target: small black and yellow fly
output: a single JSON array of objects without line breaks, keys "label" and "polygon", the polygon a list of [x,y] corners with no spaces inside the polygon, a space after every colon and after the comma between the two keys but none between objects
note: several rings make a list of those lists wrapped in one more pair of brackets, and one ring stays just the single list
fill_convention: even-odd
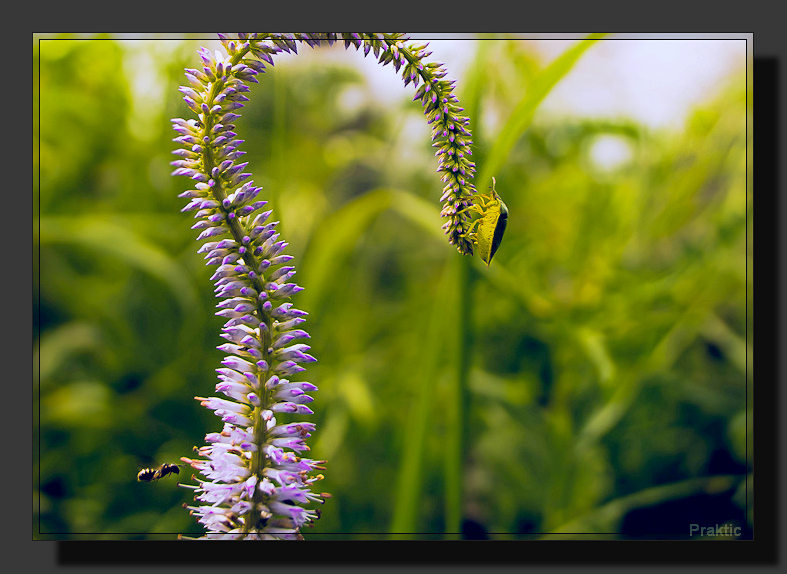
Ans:
[{"label": "small black and yellow fly", "polygon": [[140,470],[137,476],[137,480],[143,482],[151,482],[163,478],[169,474],[179,474],[179,466],[188,466],[184,464],[182,465],[166,463],[157,468],[158,469],[147,468]]}]

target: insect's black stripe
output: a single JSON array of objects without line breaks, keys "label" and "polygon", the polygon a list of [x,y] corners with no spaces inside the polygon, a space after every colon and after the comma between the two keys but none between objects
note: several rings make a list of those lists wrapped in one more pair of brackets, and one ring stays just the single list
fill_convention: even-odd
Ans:
[{"label": "insect's black stripe", "polygon": [[490,262],[496,252],[500,244],[507,225],[508,213],[507,207],[501,203],[501,212],[494,230],[489,257]]}]

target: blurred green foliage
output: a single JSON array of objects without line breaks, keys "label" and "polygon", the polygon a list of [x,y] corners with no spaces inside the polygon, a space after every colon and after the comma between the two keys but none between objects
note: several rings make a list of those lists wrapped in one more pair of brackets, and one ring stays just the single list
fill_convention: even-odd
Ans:
[{"label": "blurred green foliage", "polygon": [[[484,179],[494,175],[510,213],[506,237],[491,266],[458,255],[442,236],[436,163],[425,123],[409,89],[402,88],[401,103],[383,108],[360,71],[302,47],[303,56],[279,64],[255,85],[238,127],[255,181],[273,204],[305,290],[294,303],[311,314],[306,324],[318,362],[305,373],[317,386],[311,456],[330,461],[321,489],[333,493],[309,538],[383,537],[390,532],[439,538],[461,518],[465,537],[551,533],[619,533],[617,537],[687,536],[689,523],[751,525],[751,492],[745,517],[745,476],[751,488],[752,371],[746,337],[752,321],[747,279],[746,119],[744,71],[695,110],[680,133],[653,131],[630,120],[594,121],[540,116],[536,107],[589,46],[575,48],[549,67],[527,41],[476,42],[477,60],[458,82],[458,96],[473,120],[474,158]],[[176,89],[202,41],[61,39],[34,43],[36,93],[36,210],[35,345],[35,523],[55,538],[140,538],[202,531],[181,505],[193,499],[172,480],[150,485],[135,482],[139,467],[177,461],[222,424],[191,397],[212,393],[221,357],[211,282],[178,195],[187,184],[169,176],[173,136],[168,119],[188,114]],[[607,168],[594,158],[599,145],[625,148],[627,160]]]}]

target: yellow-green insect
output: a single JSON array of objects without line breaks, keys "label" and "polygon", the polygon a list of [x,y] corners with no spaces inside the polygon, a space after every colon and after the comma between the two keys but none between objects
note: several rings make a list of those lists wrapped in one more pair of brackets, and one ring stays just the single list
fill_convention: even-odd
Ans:
[{"label": "yellow-green insect", "polygon": [[479,217],[474,220],[463,237],[469,237],[477,247],[478,254],[488,267],[500,244],[507,225],[508,213],[508,208],[496,192],[495,187],[496,182],[493,176],[493,185],[489,193],[476,195],[478,202],[464,210],[477,213]]}]

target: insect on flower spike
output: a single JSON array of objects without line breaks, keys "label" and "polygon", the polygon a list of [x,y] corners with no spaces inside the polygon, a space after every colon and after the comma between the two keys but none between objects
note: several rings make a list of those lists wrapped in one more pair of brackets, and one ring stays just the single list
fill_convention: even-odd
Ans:
[{"label": "insect on flower spike", "polygon": [[456,214],[470,211],[479,215],[471,224],[469,228],[462,236],[470,239],[477,248],[478,253],[484,262],[489,266],[494,255],[499,247],[506,228],[508,216],[508,208],[497,193],[495,189],[496,179],[492,177],[493,184],[489,193],[476,195],[477,202]]}]

